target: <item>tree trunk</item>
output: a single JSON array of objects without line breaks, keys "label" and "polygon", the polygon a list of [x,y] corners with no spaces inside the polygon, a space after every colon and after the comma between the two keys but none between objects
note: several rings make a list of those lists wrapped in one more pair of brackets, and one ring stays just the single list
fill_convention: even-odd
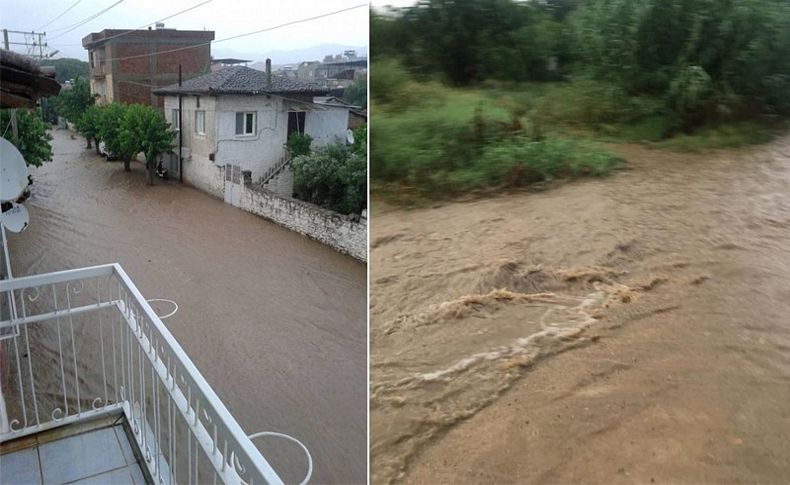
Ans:
[{"label": "tree trunk", "polygon": [[96,154],[100,154],[99,146],[99,142],[98,139],[94,139],[94,145]]},{"label": "tree trunk", "polygon": [[131,171],[130,164],[130,157],[126,156],[123,157],[124,171],[130,172]]},{"label": "tree trunk", "polygon": [[148,185],[154,185],[154,177],[155,165],[154,161],[147,161],[146,163],[148,171]]},{"label": "tree trunk", "polygon": [[85,147],[88,149],[92,148],[91,139],[88,137],[86,137],[87,146]]}]

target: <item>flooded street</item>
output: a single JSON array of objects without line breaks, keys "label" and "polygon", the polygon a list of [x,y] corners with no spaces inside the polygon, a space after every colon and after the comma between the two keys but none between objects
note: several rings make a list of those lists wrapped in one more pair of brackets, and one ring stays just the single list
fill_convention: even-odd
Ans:
[{"label": "flooded street", "polygon": [[511,483],[786,482],[790,474],[790,140],[786,136],[769,145],[701,154],[675,153],[622,144],[611,147],[629,161],[624,169],[606,178],[569,183],[541,192],[517,192],[493,198],[405,210],[374,203],[371,236],[371,482]]},{"label": "flooded street", "polygon": [[[35,180],[29,202],[31,226],[21,234],[9,234],[14,276],[20,276],[113,262],[119,262],[145,297],[175,300],[179,311],[164,322],[247,434],[272,430],[289,434],[303,441],[312,452],[315,465],[313,483],[364,483],[366,478],[366,266],[316,242],[171,180],[147,187],[143,165],[135,162],[131,173],[124,172],[122,164],[105,162],[79,138],[73,140],[66,130],[52,130],[54,161],[30,170]],[[300,449],[278,440],[255,440],[258,446],[284,480],[292,482],[303,478],[307,466]]]}]

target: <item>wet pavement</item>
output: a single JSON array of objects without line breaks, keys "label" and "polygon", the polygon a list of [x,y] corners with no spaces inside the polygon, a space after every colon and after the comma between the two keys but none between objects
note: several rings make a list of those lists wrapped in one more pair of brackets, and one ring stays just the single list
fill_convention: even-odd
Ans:
[{"label": "wet pavement", "polygon": [[[54,161],[30,170],[34,177],[33,194],[26,204],[30,211],[31,225],[22,234],[9,234],[14,276],[20,276],[114,262],[120,263],[146,298],[173,299],[178,305],[178,312],[164,322],[246,432],[277,431],[296,436],[310,448],[315,464],[312,483],[364,483],[367,451],[366,426],[366,266],[318,243],[174,181],[158,181],[154,187],[146,185],[144,166],[136,162],[127,174],[119,162],[106,162],[66,130],[53,130]],[[278,441],[255,440],[257,445],[284,479],[290,482],[303,478],[307,465],[299,449]]]}]

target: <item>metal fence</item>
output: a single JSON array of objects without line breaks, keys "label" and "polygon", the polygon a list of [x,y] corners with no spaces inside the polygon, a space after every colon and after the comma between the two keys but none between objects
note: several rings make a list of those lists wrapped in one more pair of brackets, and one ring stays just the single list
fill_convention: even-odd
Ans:
[{"label": "metal fence", "polygon": [[281,483],[280,478],[250,440],[119,265],[114,264],[18,278],[0,281],[0,328],[3,332],[0,351],[0,442],[111,413],[124,414],[149,472],[155,483]]}]

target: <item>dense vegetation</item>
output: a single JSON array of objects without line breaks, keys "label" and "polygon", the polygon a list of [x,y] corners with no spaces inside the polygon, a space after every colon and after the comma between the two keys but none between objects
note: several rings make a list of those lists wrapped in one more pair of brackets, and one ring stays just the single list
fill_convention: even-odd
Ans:
[{"label": "dense vegetation", "polygon": [[[3,128],[2,136],[10,142],[19,150],[28,166],[41,166],[43,162],[50,161],[52,157],[51,136],[47,131],[47,126],[41,119],[37,111],[33,111],[21,109],[13,110],[3,108],[0,112],[0,124]],[[15,112],[16,119],[16,136],[11,126],[11,119]]]},{"label": "dense vegetation", "polygon": [[93,95],[90,92],[90,88],[87,82],[83,79],[77,78],[71,88],[62,90],[57,96],[50,98],[51,103],[54,107],[58,115],[63,117],[71,122],[76,123],[88,107],[94,105],[95,100]]},{"label": "dense vegetation", "polygon": [[153,184],[156,158],[172,148],[174,133],[160,112],[149,106],[136,104],[128,105],[113,103],[97,107],[86,82],[77,78],[71,89],[63,91],[57,96],[50,100],[58,115],[63,117],[74,124],[76,129],[87,140],[87,148],[91,148],[91,141],[95,142],[96,149],[99,153],[99,144],[103,142],[105,155],[110,159],[123,159],[125,171],[130,171],[130,161],[140,153],[145,155],[149,184]]},{"label": "dense vegetation", "polygon": [[358,214],[367,207],[367,144],[366,127],[359,127],[354,132],[354,144],[350,145],[340,142],[315,149],[294,158],[291,163],[294,174],[294,190],[298,198],[331,210],[346,214]]},{"label": "dense vegetation", "polygon": [[584,139],[650,141],[658,145],[693,149],[765,141],[780,119],[790,116],[790,2],[783,0],[545,0],[529,2],[510,0],[422,0],[410,8],[373,12],[371,21],[372,65],[371,96],[376,115],[372,141],[371,167],[373,179],[429,194],[512,185],[564,175],[603,174],[616,165],[616,159]]},{"label": "dense vegetation", "polygon": [[88,62],[73,58],[63,58],[59,59],[42,60],[40,64],[43,66],[51,66],[55,67],[56,79],[58,82],[63,83],[68,80],[72,80],[76,78],[80,78],[84,79],[88,77],[89,71],[89,66]]},{"label": "dense vegetation", "polygon": [[120,121],[119,134],[119,145],[122,158],[127,162],[139,153],[143,153],[145,158],[148,172],[148,184],[153,185],[156,160],[158,156],[167,152],[172,148],[175,132],[169,130],[170,126],[159,111],[147,105],[133,104],[124,107],[125,111]]},{"label": "dense vegetation", "polygon": [[357,79],[347,87],[344,89],[343,98],[349,104],[363,108],[367,108],[367,79]]}]

